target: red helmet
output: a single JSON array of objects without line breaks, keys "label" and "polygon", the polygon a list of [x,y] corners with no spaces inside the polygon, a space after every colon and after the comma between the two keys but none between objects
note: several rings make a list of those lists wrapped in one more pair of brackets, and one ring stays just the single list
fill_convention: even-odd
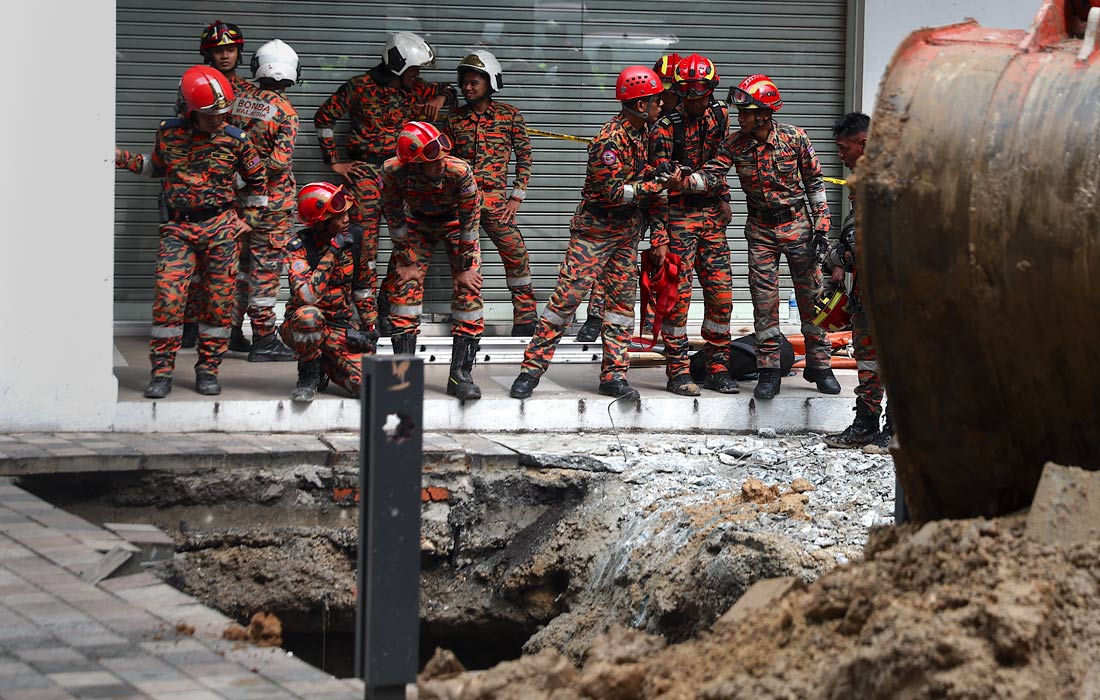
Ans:
[{"label": "red helmet", "polygon": [[653,69],[660,77],[664,90],[668,90],[672,89],[673,83],[673,77],[677,64],[681,61],[681,57],[674,53],[662,56],[654,65]]},{"label": "red helmet", "polygon": [[349,210],[353,203],[352,197],[346,193],[344,187],[325,182],[316,182],[305,185],[299,193],[297,202],[299,219],[306,225],[311,225],[325,220]]},{"label": "red helmet", "polygon": [[838,332],[851,327],[852,316],[848,308],[849,297],[845,292],[837,290],[830,293],[826,293],[817,299],[814,306],[814,317],[813,324],[828,332]]},{"label": "red helmet", "polygon": [[205,28],[200,39],[200,54],[209,60],[208,51],[220,46],[235,45],[239,47],[240,52],[244,52],[244,40],[243,33],[237,25],[217,20]]},{"label": "red helmet", "polygon": [[438,160],[451,149],[451,143],[447,136],[440,132],[432,123],[417,121],[410,121],[405,124],[398,136],[397,143],[397,156],[402,163],[427,162]]},{"label": "red helmet", "polygon": [[177,105],[183,117],[188,117],[195,112],[208,115],[216,115],[228,113],[232,107],[234,92],[226,77],[219,71],[209,66],[197,65],[186,70],[179,83]]},{"label": "red helmet", "polygon": [[707,58],[698,54],[693,54],[681,60],[676,66],[674,74],[674,83],[676,92],[682,97],[691,98],[697,98],[711,95],[716,88],[720,80],[713,62]]},{"label": "red helmet", "polygon": [[664,90],[660,77],[652,69],[637,65],[626,67],[619,75],[616,82],[616,98],[623,103],[660,94]]},{"label": "red helmet", "polygon": [[730,89],[727,101],[737,109],[769,109],[776,112],[782,107],[783,101],[777,86],[768,76],[761,74],[756,74],[746,78],[737,86]]}]

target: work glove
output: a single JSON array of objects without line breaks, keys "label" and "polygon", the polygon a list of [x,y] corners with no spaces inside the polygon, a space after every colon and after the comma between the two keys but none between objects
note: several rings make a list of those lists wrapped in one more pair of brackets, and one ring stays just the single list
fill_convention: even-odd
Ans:
[{"label": "work glove", "polygon": [[820,263],[824,261],[828,258],[829,243],[828,230],[815,230],[813,236],[812,242],[816,258]]},{"label": "work glove", "polygon": [[331,248],[338,252],[350,248],[353,242],[353,237],[349,231],[343,231],[333,237],[330,243]]},{"label": "work glove", "polygon": [[377,341],[379,337],[379,333],[373,329],[366,331],[351,329],[345,329],[345,343],[348,349],[357,352],[375,352]]}]

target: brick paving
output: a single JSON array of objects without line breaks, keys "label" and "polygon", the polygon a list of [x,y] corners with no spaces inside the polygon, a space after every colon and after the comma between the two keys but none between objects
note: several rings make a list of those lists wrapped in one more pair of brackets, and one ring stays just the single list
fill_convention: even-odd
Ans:
[{"label": "brick paving", "polygon": [[[219,636],[231,620],[146,573],[105,579],[97,585],[86,580],[110,551],[135,547],[117,535],[58,509],[0,477],[0,700],[67,700],[81,698],[109,700],[359,700],[365,696],[362,681],[335,678],[277,649],[266,649],[224,640]],[[83,434],[39,434],[23,436],[0,436],[0,450],[6,459],[82,460],[89,454],[117,458],[131,450],[146,455],[136,436],[111,435],[109,440]],[[209,439],[198,435],[189,447],[211,446]],[[281,447],[294,451],[296,441],[287,439]]]}]

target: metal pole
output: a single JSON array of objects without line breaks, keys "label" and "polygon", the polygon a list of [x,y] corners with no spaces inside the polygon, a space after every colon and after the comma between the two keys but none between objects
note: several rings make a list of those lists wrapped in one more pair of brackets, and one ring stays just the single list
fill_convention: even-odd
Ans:
[{"label": "metal pole", "polygon": [[365,681],[365,700],[404,700],[406,683],[415,682],[418,666],[420,543],[420,504],[422,457],[423,360],[409,356],[363,356],[362,411],[359,484],[360,493],[356,628],[356,675]]}]

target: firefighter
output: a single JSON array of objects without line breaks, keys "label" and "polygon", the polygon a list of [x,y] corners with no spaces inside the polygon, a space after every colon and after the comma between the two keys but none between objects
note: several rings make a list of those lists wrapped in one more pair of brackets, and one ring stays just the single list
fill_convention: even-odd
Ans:
[{"label": "firefighter", "polygon": [[[843,448],[863,447],[866,452],[885,455],[894,431],[889,409],[886,410],[885,421],[880,431],[884,391],[878,372],[875,348],[871,337],[869,318],[860,293],[857,278],[848,291],[848,309],[851,314],[854,352],[857,365],[858,383],[856,390],[855,417],[853,423],[840,433],[828,435],[823,439],[830,447]],[[838,155],[845,166],[854,172],[866,144],[870,121],[868,116],[859,112],[851,112],[838,119],[833,129]],[[854,275],[856,269],[855,230],[855,194],[848,195],[853,206],[844,220],[840,237],[832,244],[826,263],[831,269],[830,283],[838,287],[844,285],[847,275]]]},{"label": "firefighter", "polygon": [[[697,274],[704,297],[704,317],[700,334],[706,342],[707,375],[702,387],[722,393],[738,393],[738,385],[729,373],[730,320],[732,308],[732,278],[730,268],[730,252],[725,233],[726,218],[721,206],[729,195],[724,178],[713,178],[709,185],[701,174],[692,174],[684,180],[671,183],[664,212],[671,252],[680,256],[682,270],[672,314],[664,320],[661,330],[666,349],[667,391],[684,396],[699,396],[700,388],[691,378],[687,326],[692,293],[692,270]],[[658,167],[682,166],[694,173],[717,154],[726,136],[728,109],[712,99],[720,78],[712,61],[698,54],[693,54],[679,61],[674,72],[674,88],[680,100],[680,108],[657,121],[653,138],[653,164]]]},{"label": "firefighter", "polygon": [[363,353],[374,354],[378,333],[358,328],[352,299],[357,281],[358,249],[363,245],[363,231],[358,225],[350,224],[349,212],[353,203],[345,188],[325,182],[314,182],[303,187],[297,199],[299,219],[307,226],[288,244],[290,295],[285,322],[279,331],[283,339],[294,348],[298,362],[298,381],[290,397],[295,402],[308,404],[330,379],[356,397],[362,381],[361,358]]},{"label": "firefighter", "polygon": [[[171,390],[175,358],[181,342],[186,292],[197,263],[204,265],[206,295],[199,321],[195,386],[199,394],[214,395],[222,392],[217,373],[231,333],[233,286],[237,265],[237,235],[259,224],[266,180],[263,162],[243,131],[225,123],[234,95],[228,80],[218,71],[206,66],[194,66],[183,73],[178,90],[184,117],[162,121],[151,157],[116,149],[116,166],[154,177],[163,177],[167,221],[160,228],[160,245],[157,260],[150,351],[152,377],[144,393],[147,398],[164,398]],[[244,182],[242,193],[243,214],[238,214],[235,181],[239,176]]]},{"label": "firefighter", "polygon": [[277,334],[275,310],[287,245],[292,237],[291,217],[295,202],[296,186],[292,166],[299,121],[296,111],[285,95],[285,90],[298,82],[300,75],[297,53],[283,41],[276,39],[261,45],[253,55],[250,66],[257,85],[251,92],[236,95],[232,117],[247,134],[263,160],[267,171],[267,204],[258,226],[242,239],[241,265],[245,273],[244,296],[239,283],[234,322],[239,322],[246,307],[251,322],[252,340],[248,361],[294,361],[294,352],[282,343]]},{"label": "firefighter", "polygon": [[[486,50],[476,50],[462,59],[457,68],[459,86],[467,103],[451,112],[444,130],[454,146],[451,154],[466,161],[473,167],[478,188],[482,195],[481,224],[498,250],[503,263],[513,307],[512,336],[530,336],[534,333],[537,311],[526,244],[516,223],[516,214],[525,198],[531,171],[532,149],[524,118],[515,107],[492,99],[503,85],[502,69],[495,56]],[[515,178],[511,191],[507,190],[506,180],[509,160],[515,153]]]},{"label": "firefighter", "polygon": [[[360,265],[363,280],[355,304],[364,323],[369,326],[379,323],[378,303],[388,303],[376,297],[379,285],[375,270],[381,210],[380,181],[382,163],[395,155],[398,134],[403,125],[410,120],[434,121],[442,107],[455,105],[456,91],[450,86],[427,82],[419,77],[422,67],[434,66],[435,52],[421,37],[409,32],[397,32],[383,46],[380,63],[368,71],[345,82],[316,111],[314,121],[324,162],[349,185],[351,195],[356,202],[350,218],[364,230],[363,258]],[[350,116],[350,129],[345,149],[346,159],[340,157],[334,135],[335,124],[346,113]],[[395,248],[399,241],[394,237],[401,227],[388,226]],[[382,326],[388,324],[383,310]]]},{"label": "firefighter", "polygon": [[[243,57],[245,42],[242,30],[234,24],[217,20],[205,28],[200,37],[199,52],[206,64],[221,72],[228,80],[236,96],[252,91],[252,85],[237,75],[237,69]],[[205,302],[203,296],[203,270],[201,265],[196,268],[188,294],[183,331],[182,347],[190,348],[195,346],[197,338],[197,324],[194,320],[201,311]],[[229,349],[236,352],[249,352],[251,344],[241,331],[241,314],[243,310],[242,306],[234,308],[234,320]],[[239,295],[247,293],[247,255],[242,250],[242,258],[239,262],[237,286]],[[226,119],[229,124],[243,129],[246,125],[239,123],[231,113]],[[182,114],[185,107],[177,103],[177,113]]]},{"label": "firefighter", "polygon": [[452,356],[446,392],[462,400],[479,399],[482,393],[472,378],[472,371],[484,326],[479,228],[482,203],[472,167],[466,162],[448,154],[451,146],[449,138],[429,122],[409,121],[397,138],[397,156],[386,161],[382,170],[382,199],[385,216],[395,241],[390,320],[393,326],[392,345],[396,354],[414,354],[422,310],[424,282],[433,250],[442,241],[450,264],[453,282],[451,309]]},{"label": "firefighter", "polygon": [[[648,163],[648,128],[660,115],[662,85],[658,74],[644,66],[629,66],[618,75],[615,91],[622,110],[606,123],[588,147],[588,167],[581,201],[571,221],[571,236],[554,293],[540,319],[537,332],[527,346],[521,370],[510,389],[512,398],[528,398],[548,367],[558,343],[583,298],[588,294],[596,277],[602,274],[605,283],[606,303],[602,329],[603,357],[598,392],[611,397],[637,399],[638,395],[625,378],[630,363],[627,354],[634,323],[633,308],[638,283],[637,260],[638,243],[648,224],[648,214],[654,212],[654,199],[676,172],[657,173]],[[667,237],[660,226],[652,235],[653,259],[659,268],[668,252]]]},{"label": "firefighter", "polygon": [[[574,338],[579,342],[588,343],[595,342],[601,335],[604,300],[603,282],[597,277],[589,297],[585,321]],[[674,88],[673,79],[675,68],[682,58],[677,54],[662,55],[653,66],[653,70],[661,79],[663,90],[661,94],[663,117],[675,112],[679,104],[679,97]],[[653,316],[652,309],[648,311],[647,318],[643,319],[642,336],[652,335]]]},{"label": "firefighter", "polygon": [[782,107],[781,93],[768,76],[756,73],[730,89],[728,101],[736,108],[739,130],[728,136],[717,156],[705,165],[700,177],[707,188],[734,167],[749,206],[745,234],[748,243],[750,292],[753,302],[759,379],[753,395],[758,399],[771,399],[781,391],[779,363],[780,346],[778,269],[780,254],[787,256],[806,342],[807,367],[802,376],[825,394],[838,394],[841,389],[830,368],[830,347],[824,331],[812,323],[814,302],[823,287],[819,251],[825,246],[831,224],[820,164],[807,133],[797,126],[776,122],[772,115]]}]

